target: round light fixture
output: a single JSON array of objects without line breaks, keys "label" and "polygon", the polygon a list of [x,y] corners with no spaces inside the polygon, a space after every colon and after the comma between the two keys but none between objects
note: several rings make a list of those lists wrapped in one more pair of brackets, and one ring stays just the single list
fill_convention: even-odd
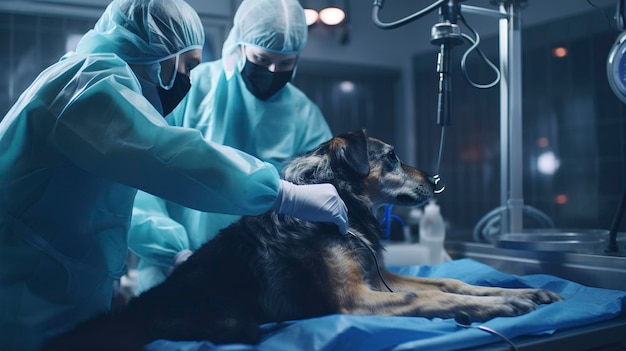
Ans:
[{"label": "round light fixture", "polygon": [[339,86],[340,90],[344,93],[350,93],[354,91],[355,87],[354,83],[350,81],[342,81]]},{"label": "round light fixture", "polygon": [[336,25],[342,22],[345,18],[345,13],[342,9],[335,7],[329,7],[325,8],[319,12],[319,17],[322,22],[328,25]]},{"label": "round light fixture", "polygon": [[318,20],[319,17],[318,12],[312,9],[306,8],[304,10],[306,21],[307,26],[309,26],[313,24]]}]

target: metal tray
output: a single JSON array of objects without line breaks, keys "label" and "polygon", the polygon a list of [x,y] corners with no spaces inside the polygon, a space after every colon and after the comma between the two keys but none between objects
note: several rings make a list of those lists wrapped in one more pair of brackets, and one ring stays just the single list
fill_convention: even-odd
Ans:
[{"label": "metal tray", "polygon": [[511,249],[517,249],[539,251],[574,252],[581,253],[590,253],[599,252],[603,250],[605,246],[609,231],[602,229],[531,229],[516,233],[508,233],[500,235],[494,243],[496,247]]}]

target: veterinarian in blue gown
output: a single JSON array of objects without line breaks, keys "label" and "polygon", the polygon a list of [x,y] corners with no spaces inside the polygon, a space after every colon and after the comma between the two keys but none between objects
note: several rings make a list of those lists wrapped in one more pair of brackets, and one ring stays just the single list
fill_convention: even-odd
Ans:
[{"label": "veterinarian in blue gown", "polygon": [[176,105],[187,91],[189,70],[199,62],[204,36],[201,21],[193,9],[181,0],[113,0],[92,30],[86,33],[74,51],[41,73],[0,122],[0,293],[0,350],[34,350],[46,338],[63,331],[83,320],[110,308],[113,282],[123,273],[127,251],[127,237],[134,196],[138,188],[196,209],[234,214],[258,214],[275,207],[280,212],[302,218],[337,223],[344,232],[347,218],[344,205],[333,186],[297,186],[281,181],[274,166],[230,147],[205,141],[198,130],[169,126],[159,112]]},{"label": "veterinarian in blue gown", "polygon": [[[306,45],[307,29],[303,9],[297,0],[255,0],[242,2],[234,17],[234,24],[223,47],[221,60],[201,64],[192,71],[193,86],[186,98],[166,119],[171,125],[195,128],[202,132],[206,140],[230,146],[246,152],[281,168],[283,162],[293,156],[307,151],[332,137],[330,130],[318,107],[297,88],[289,82],[293,77],[299,55]],[[140,257],[138,269],[138,293],[163,281],[176,262],[181,262],[224,227],[237,220],[239,216],[200,212],[140,191],[136,198],[129,240],[130,249]]]}]

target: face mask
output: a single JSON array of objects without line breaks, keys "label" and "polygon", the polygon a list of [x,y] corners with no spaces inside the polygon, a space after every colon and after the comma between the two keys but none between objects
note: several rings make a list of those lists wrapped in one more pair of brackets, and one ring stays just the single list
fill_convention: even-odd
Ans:
[{"label": "face mask", "polygon": [[257,65],[247,60],[241,72],[242,77],[247,88],[253,95],[262,100],[265,100],[272,96],[286,85],[290,81],[294,71],[272,72],[263,66]]},{"label": "face mask", "polygon": [[[165,88],[163,89],[169,90],[173,86],[176,76],[177,75],[173,75],[169,82],[166,84],[164,84],[161,78],[162,62],[163,61],[169,58],[168,56],[161,61],[154,63],[146,65],[146,72],[153,83],[158,87]],[[174,67],[178,67],[180,55],[176,53]]]},{"label": "face mask", "polygon": [[191,86],[190,80],[188,76],[179,72],[176,72],[175,78],[171,88],[168,90],[158,87],[157,88],[163,110],[163,116],[168,115],[180,102],[186,95],[189,91]]}]

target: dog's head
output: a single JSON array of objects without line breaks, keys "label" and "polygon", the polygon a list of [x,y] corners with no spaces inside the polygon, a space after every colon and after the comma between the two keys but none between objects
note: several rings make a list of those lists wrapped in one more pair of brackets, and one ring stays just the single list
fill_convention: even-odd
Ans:
[{"label": "dog's head", "polygon": [[307,154],[295,158],[283,169],[283,177],[287,180],[298,184],[331,183],[335,185],[342,196],[349,195],[363,197],[368,201],[371,208],[375,209],[385,204],[407,206],[415,206],[423,203],[433,196],[434,186],[430,177],[423,172],[402,163],[395,153],[393,146],[371,137],[367,137],[364,131],[346,133],[333,138]]}]

